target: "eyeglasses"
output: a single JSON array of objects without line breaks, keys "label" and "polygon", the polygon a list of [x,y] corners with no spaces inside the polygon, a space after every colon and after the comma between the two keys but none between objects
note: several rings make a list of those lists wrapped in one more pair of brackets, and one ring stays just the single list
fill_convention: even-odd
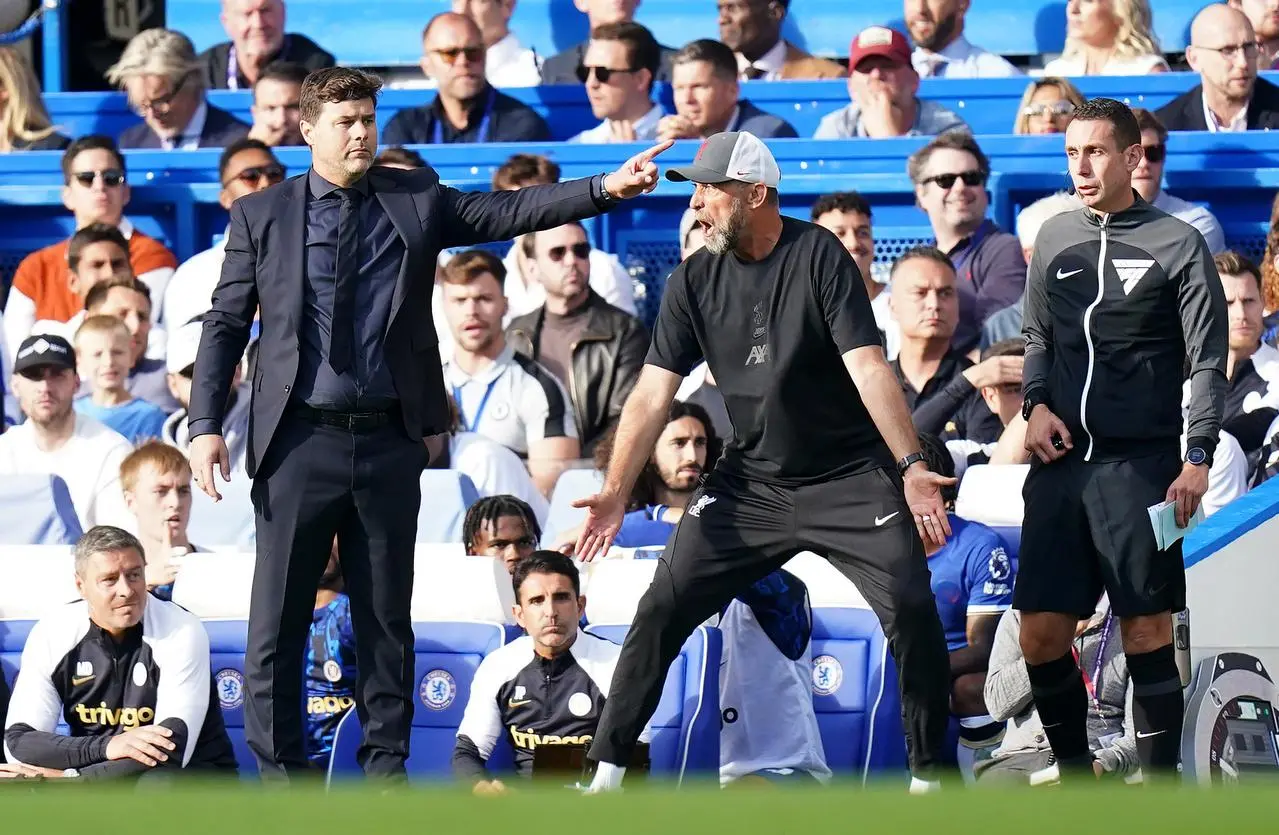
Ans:
[{"label": "eyeglasses", "polygon": [[979,171],[967,171],[959,173],[949,173],[936,175],[925,179],[921,184],[936,183],[942,190],[950,190],[957,180],[962,180],[965,186],[976,186],[983,185],[986,181],[986,175]]},{"label": "eyeglasses", "polygon": [[577,77],[582,84],[587,83],[593,73],[595,78],[602,84],[608,84],[614,74],[624,73],[627,74],[639,71],[635,69],[614,69],[606,67],[578,65],[576,72]]},{"label": "eyeglasses", "polygon": [[547,255],[551,261],[557,263],[563,260],[567,253],[571,251],[575,258],[579,260],[584,260],[588,258],[592,248],[588,242],[581,242],[568,246],[556,246],[549,249]]},{"label": "eyeglasses", "polygon": [[453,66],[462,55],[471,63],[476,63],[483,59],[486,50],[481,46],[468,46],[466,47],[432,50],[433,53],[437,55],[448,65]]},{"label": "eyeglasses", "polygon": [[1257,55],[1259,50],[1259,44],[1254,41],[1233,45],[1229,45],[1222,47],[1195,46],[1196,49],[1202,49],[1217,52],[1228,61],[1232,61],[1241,53],[1247,58],[1251,59]]},{"label": "eyeglasses", "polygon": [[261,166],[252,166],[242,170],[225,182],[222,186],[228,186],[234,181],[238,180],[247,184],[257,184],[264,179],[270,184],[280,183],[285,178],[285,169],[276,162]]},{"label": "eyeglasses", "polygon": [[101,178],[105,187],[118,187],[125,181],[125,173],[119,169],[106,169],[99,171],[81,171],[72,173],[72,178],[81,185],[87,188],[92,187],[96,179]]},{"label": "eyeglasses", "polygon": [[1166,156],[1166,145],[1161,143],[1153,145],[1143,145],[1144,157],[1151,163],[1158,163],[1163,162]]},{"label": "eyeglasses", "polygon": [[139,102],[133,106],[134,111],[140,115],[144,116],[148,113],[163,115],[168,112],[173,102],[186,85],[192,74],[187,74],[181,78],[168,94],[145,102]]},{"label": "eyeglasses", "polygon": [[1048,118],[1065,116],[1073,114],[1076,105],[1068,101],[1063,100],[1050,104],[1031,104],[1022,109],[1022,115],[1028,117],[1039,117]]}]

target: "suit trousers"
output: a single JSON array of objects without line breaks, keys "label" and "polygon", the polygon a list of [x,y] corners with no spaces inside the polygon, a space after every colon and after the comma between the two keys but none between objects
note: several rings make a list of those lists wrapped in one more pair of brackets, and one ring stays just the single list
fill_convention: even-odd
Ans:
[{"label": "suit trousers", "polygon": [[304,730],[303,664],[318,584],[337,536],[342,572],[351,607],[358,660],[356,706],[365,734],[357,759],[367,775],[397,778],[404,776],[413,710],[412,698],[414,662],[410,609],[421,472],[429,458],[422,441],[408,438],[398,420],[363,432],[316,425],[286,413],[256,474],[252,490],[256,519],[257,551],[251,598],[246,659],[246,736],[267,780],[308,771]]}]

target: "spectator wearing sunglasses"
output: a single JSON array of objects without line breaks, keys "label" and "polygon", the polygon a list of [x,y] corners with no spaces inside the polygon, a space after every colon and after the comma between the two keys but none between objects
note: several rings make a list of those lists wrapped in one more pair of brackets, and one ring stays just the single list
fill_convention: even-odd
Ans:
[{"label": "spectator wearing sunglasses", "polygon": [[1032,81],[1027,85],[1018,108],[1013,128],[1013,134],[1030,135],[1063,134],[1075,108],[1083,104],[1085,99],[1076,87],[1066,79],[1058,77],[1045,77]]},{"label": "spectator wearing sunglasses", "polygon": [[144,121],[125,130],[120,136],[120,148],[185,149],[223,147],[248,134],[251,127],[226,111],[209,104],[205,96],[206,85],[191,41],[179,32],[160,28],[143,31],[131,39],[117,63],[108,70],[107,80],[126,92],[130,105]]},{"label": "spectator wearing sunglasses", "polygon": [[597,126],[579,133],[568,141],[589,144],[644,141],[657,139],[659,123],[665,113],[662,105],[654,103],[652,93],[661,60],[661,48],[648,29],[634,22],[623,22],[596,27],[576,76],[584,84],[594,117],[604,120]]},{"label": "spectator wearing sunglasses", "polygon": [[302,84],[308,72],[306,68],[298,64],[279,62],[268,66],[253,85],[251,111],[254,122],[249,136],[273,147],[284,146],[300,146],[305,144],[300,129],[300,97]]},{"label": "spectator wearing sunglasses", "polygon": [[990,163],[975,139],[965,130],[945,133],[935,138],[909,158],[906,171],[914,184],[917,205],[927,214],[939,249],[948,256],[954,266],[959,307],[959,320],[952,339],[952,346],[961,353],[968,353],[978,346],[982,325],[991,314],[1012,304],[1020,298],[1025,287],[1026,265],[1018,238],[1002,230],[986,217],[990,199],[986,186],[990,173]]},{"label": "spectator wearing sunglasses", "polygon": [[904,35],[888,28],[875,26],[862,31],[852,42],[850,49],[848,87],[851,104],[823,117],[814,135],[818,139],[861,137],[881,138],[936,135],[955,129],[967,130],[967,126],[960,117],[935,102],[922,100],[917,97],[920,77],[912,63],[911,50]]},{"label": "spectator wearing sunglasses", "polygon": [[1236,132],[1279,129],[1279,87],[1258,76],[1259,46],[1251,23],[1243,11],[1220,4],[1213,4],[1200,11],[1192,23],[1190,44],[1186,51],[1186,58],[1192,69],[1200,75],[1201,83],[1179,96],[1157,111],[1157,115],[1167,130],[1174,131]]},{"label": "spectator wearing sunglasses", "polygon": [[571,395],[582,456],[590,456],[599,440],[616,424],[626,399],[636,383],[648,349],[648,336],[640,320],[605,302],[588,284],[590,247],[585,229],[578,222],[526,235],[522,242],[532,278],[541,283],[547,296],[544,305],[511,321],[506,337],[516,352],[540,364],[558,378]]},{"label": "spectator wearing sunglasses", "polygon": [[[137,230],[122,214],[130,198],[125,161],[114,141],[106,136],[90,135],[74,140],[63,154],[62,167],[64,177],[63,204],[74,214],[76,230],[98,223],[117,228],[127,241],[132,273],[148,286],[153,297],[161,297],[177,265],[175,257],[161,243]],[[84,309],[84,298],[75,292],[69,281],[69,239],[33,252],[20,263],[14,275],[5,310],[5,332],[8,357],[12,359],[20,342],[29,334],[37,321],[67,322]]]},{"label": "spectator wearing sunglasses", "polygon": [[[211,297],[220,277],[225,254],[226,238],[225,233],[212,247],[194,255],[179,267],[172,280],[175,291],[165,295],[162,319],[171,332],[211,309]],[[242,196],[261,191],[284,180],[285,170],[265,143],[257,139],[245,138],[234,143],[224,150],[219,160],[219,179],[222,187],[218,198],[220,206],[229,211],[233,203]]]},{"label": "spectator wearing sunglasses", "polygon": [[1178,198],[1163,191],[1162,182],[1166,159],[1166,144],[1168,132],[1158,118],[1148,110],[1133,107],[1133,113],[1141,130],[1141,141],[1144,157],[1132,174],[1132,185],[1142,199],[1159,209],[1195,227],[1202,235],[1210,250],[1214,255],[1224,251],[1226,247],[1223,229],[1213,214],[1203,207]]},{"label": "spectator wearing sunglasses", "polygon": [[[574,7],[587,16],[587,31],[593,32],[601,26],[633,21],[641,0],[573,0]],[[585,62],[585,56],[591,40],[586,40],[546,59],[542,67],[542,84],[547,85],[568,85],[580,82],[579,69]],[[676,51],[666,46],[659,46],[660,60],[656,77],[658,81],[667,82],[671,81],[671,63]]]},{"label": "spectator wearing sunglasses", "polygon": [[549,126],[535,111],[514,98],[500,92],[486,80],[486,50],[480,29],[470,17],[447,11],[433,17],[423,31],[422,71],[437,85],[436,98],[428,105],[401,110],[387,124],[380,139],[383,145],[548,141],[551,137]]}]

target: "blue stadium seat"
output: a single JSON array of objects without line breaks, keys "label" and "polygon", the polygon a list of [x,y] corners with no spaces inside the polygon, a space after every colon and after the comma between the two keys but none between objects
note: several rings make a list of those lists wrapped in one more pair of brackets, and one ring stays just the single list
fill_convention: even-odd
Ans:
[{"label": "blue stadium seat", "polygon": [[204,624],[210,643],[210,657],[214,688],[240,771],[241,779],[256,779],[258,772],[257,760],[248,746],[245,737],[244,703],[246,698],[245,675],[245,658],[247,635],[247,620],[205,620]]},{"label": "blue stadium seat", "polygon": [[420,481],[422,498],[418,519],[417,542],[425,543],[461,542],[466,511],[479,499],[478,492],[470,478],[464,474],[453,470],[428,470],[423,471]]},{"label": "blue stadium seat", "polygon": [[585,511],[571,506],[574,501],[597,492],[603,486],[603,474],[594,469],[581,468],[566,470],[559,476],[552,493],[549,510],[543,532],[542,544],[549,547],[557,533],[568,530],[585,520]]},{"label": "blue stadium seat", "polygon": [[[721,723],[718,680],[722,647],[722,633],[714,627],[700,626],[688,639],[668,672],[661,698],[650,725],[652,732],[650,746],[651,774],[681,783],[687,778],[704,777],[717,778],[720,764],[719,737]],[[590,631],[609,640],[623,642],[628,626],[590,626]]]},{"label": "blue stadium seat", "polygon": [[18,474],[6,474],[0,481],[0,545],[73,545],[83,533],[65,481],[56,475]]},{"label": "blue stadium seat", "polygon": [[877,618],[871,610],[851,608],[814,608],[814,631],[812,644],[814,704],[828,765],[838,775],[855,775],[863,779],[906,768],[906,756],[896,669]]},{"label": "blue stadium seat", "polygon": [[35,624],[36,620],[0,620],[0,671],[11,688],[16,678],[20,665],[22,651],[28,635]]}]

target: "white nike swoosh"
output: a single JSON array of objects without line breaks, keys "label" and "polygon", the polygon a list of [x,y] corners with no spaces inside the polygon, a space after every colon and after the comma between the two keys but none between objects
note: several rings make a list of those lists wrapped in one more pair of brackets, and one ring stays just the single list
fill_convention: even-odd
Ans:
[{"label": "white nike swoosh", "polygon": [[874,521],[875,526],[881,526],[899,514],[899,510],[881,518],[877,516]]},{"label": "white nike swoosh", "polygon": [[1144,739],[1153,737],[1161,734],[1165,732],[1164,730],[1157,731],[1148,733],[1143,733],[1139,731],[1135,734],[1138,739]]},{"label": "white nike swoosh", "polygon": [[1083,268],[1079,268],[1068,272],[1064,272],[1059,269],[1056,275],[1057,280],[1062,280],[1070,277],[1083,271]]}]

